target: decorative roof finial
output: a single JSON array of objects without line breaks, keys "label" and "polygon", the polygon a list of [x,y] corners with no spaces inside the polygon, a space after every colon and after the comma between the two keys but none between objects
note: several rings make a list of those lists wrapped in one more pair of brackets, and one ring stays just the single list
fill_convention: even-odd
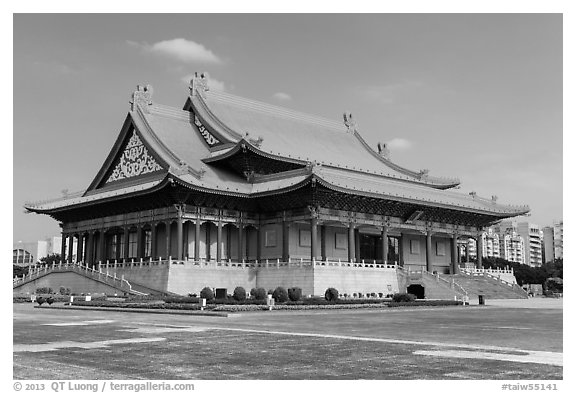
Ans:
[{"label": "decorative roof finial", "polygon": [[348,132],[352,133],[353,135],[357,130],[357,125],[351,113],[346,111],[343,115],[344,121],[344,123],[347,128]]},{"label": "decorative roof finial", "polygon": [[209,77],[208,73],[204,72],[199,75],[196,71],[193,78],[191,79],[189,88],[190,90],[190,95],[193,96],[197,94],[204,96],[204,92],[209,91],[208,81]]},{"label": "decorative roof finial", "polygon": [[382,143],[380,141],[377,145],[378,150],[378,154],[382,157],[388,160],[390,159],[390,152],[388,148],[386,143]]},{"label": "decorative roof finial", "polygon": [[143,85],[137,85],[137,89],[133,92],[132,96],[132,100],[130,101],[131,107],[131,111],[135,110],[137,105],[140,105],[145,111],[147,108],[147,106],[152,105],[152,99],[153,89],[151,85],[141,86]]},{"label": "decorative roof finial", "polygon": [[419,178],[422,179],[426,179],[428,176],[429,170],[427,169],[421,169],[419,172]]}]

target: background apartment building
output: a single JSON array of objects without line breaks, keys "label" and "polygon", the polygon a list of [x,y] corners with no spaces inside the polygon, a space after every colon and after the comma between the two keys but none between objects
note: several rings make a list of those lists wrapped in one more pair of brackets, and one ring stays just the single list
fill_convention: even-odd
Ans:
[{"label": "background apartment building", "polygon": [[548,226],[543,229],[543,237],[542,242],[544,263],[552,262],[556,259],[563,258],[563,220],[559,221],[554,221],[552,226]]},{"label": "background apartment building", "polygon": [[62,251],[59,248],[61,244],[61,237],[56,236],[48,238],[44,240],[40,240],[32,242],[21,242],[21,241],[13,243],[13,264],[24,267],[39,262],[41,258],[45,257],[50,254],[58,254]]},{"label": "background apartment building", "polygon": [[499,233],[514,232],[524,240],[524,263],[534,267],[541,266],[543,261],[542,256],[542,240],[543,236],[542,232],[537,224],[526,222],[503,221],[493,228]]}]

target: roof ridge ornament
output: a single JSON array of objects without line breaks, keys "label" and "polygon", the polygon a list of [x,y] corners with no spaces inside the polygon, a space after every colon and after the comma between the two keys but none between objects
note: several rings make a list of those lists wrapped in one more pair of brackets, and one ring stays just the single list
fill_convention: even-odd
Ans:
[{"label": "roof ridge ornament", "polygon": [[421,169],[418,173],[418,177],[420,180],[424,180],[428,178],[429,170],[430,169]]},{"label": "roof ridge ornament", "polygon": [[145,86],[141,85],[137,85],[136,90],[132,94],[132,98],[130,102],[131,106],[131,111],[134,111],[138,105],[146,112],[148,106],[152,105],[152,100],[153,90],[152,85],[148,84]]},{"label": "roof ridge ornament", "polygon": [[378,154],[383,158],[389,160],[390,160],[390,151],[387,146],[387,143],[378,142],[377,146],[378,150]]},{"label": "roof ridge ornament", "polygon": [[351,113],[350,112],[346,112],[343,114],[344,124],[347,128],[347,131],[353,134],[357,133],[357,125]]},{"label": "roof ridge ornament", "polygon": [[194,76],[190,81],[189,90],[190,88],[190,96],[194,96],[199,95],[205,98],[205,92],[209,90],[208,82],[209,76],[207,72],[202,72],[199,76],[198,72],[194,72]]}]

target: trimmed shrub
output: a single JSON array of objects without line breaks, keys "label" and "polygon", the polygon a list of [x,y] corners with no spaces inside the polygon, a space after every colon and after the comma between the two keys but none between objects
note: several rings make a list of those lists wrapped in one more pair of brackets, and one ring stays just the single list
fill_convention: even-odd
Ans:
[{"label": "trimmed shrub", "polygon": [[200,298],[203,298],[209,301],[214,299],[214,294],[211,288],[207,287],[205,287],[201,290],[200,294]]},{"label": "trimmed shrub", "polygon": [[239,286],[235,288],[233,294],[233,299],[237,300],[238,301],[242,301],[246,300],[246,291],[243,287]]},{"label": "trimmed shrub", "polygon": [[370,296],[373,298],[376,298],[377,294],[376,296],[376,293],[372,292],[371,294],[370,292]]},{"label": "trimmed shrub", "polygon": [[71,290],[70,289],[63,286],[60,286],[59,288],[59,292],[57,292],[61,295],[70,295]]},{"label": "trimmed shrub", "polygon": [[392,297],[392,301],[395,302],[414,302],[416,298],[416,296],[412,294],[406,293],[395,293]]},{"label": "trimmed shrub", "polygon": [[158,300],[162,300],[166,303],[169,304],[173,304],[194,303],[199,303],[199,298],[195,297],[175,296],[165,296],[167,297],[162,297],[158,299],[153,298],[147,301],[152,302]]},{"label": "trimmed shrub", "polygon": [[46,303],[48,303],[50,305],[54,303],[54,299],[51,297],[50,297],[46,299]]},{"label": "trimmed shrub", "polygon": [[409,302],[389,302],[387,307],[410,307],[431,306],[458,306],[464,304],[460,301],[448,300],[423,300],[416,302],[417,301]]},{"label": "trimmed shrub", "polygon": [[272,296],[274,299],[276,303],[283,303],[287,301],[288,301],[288,294],[285,288],[278,286],[273,292]]},{"label": "trimmed shrub", "polygon": [[45,298],[44,298],[41,296],[40,296],[36,298],[36,301],[40,307],[45,301]]},{"label": "trimmed shrub", "polygon": [[383,293],[378,293],[378,297],[381,298],[384,296]]},{"label": "trimmed shrub", "polygon": [[301,299],[302,295],[302,289],[298,287],[293,287],[288,289],[288,296],[291,301],[298,301]]},{"label": "trimmed shrub", "polygon": [[338,291],[334,288],[328,288],[325,292],[325,300],[330,302],[334,302],[338,300],[338,295],[339,295]]},{"label": "trimmed shrub", "polygon": [[267,293],[267,294],[272,295],[273,295],[274,291],[275,290],[269,289]]},{"label": "trimmed shrub", "polygon": [[250,292],[252,298],[258,300],[262,300],[266,299],[266,294],[267,296],[266,290],[263,288],[252,288]]}]

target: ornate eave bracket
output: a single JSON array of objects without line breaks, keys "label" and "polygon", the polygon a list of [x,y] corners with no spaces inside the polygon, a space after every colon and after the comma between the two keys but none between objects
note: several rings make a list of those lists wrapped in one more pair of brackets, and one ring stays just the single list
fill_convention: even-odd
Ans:
[{"label": "ornate eave bracket", "polygon": [[148,107],[152,105],[152,101],[153,89],[151,85],[141,86],[143,85],[137,85],[137,89],[132,93],[132,98],[130,101],[131,107],[131,111],[135,111],[138,105],[144,112],[148,112]]}]

